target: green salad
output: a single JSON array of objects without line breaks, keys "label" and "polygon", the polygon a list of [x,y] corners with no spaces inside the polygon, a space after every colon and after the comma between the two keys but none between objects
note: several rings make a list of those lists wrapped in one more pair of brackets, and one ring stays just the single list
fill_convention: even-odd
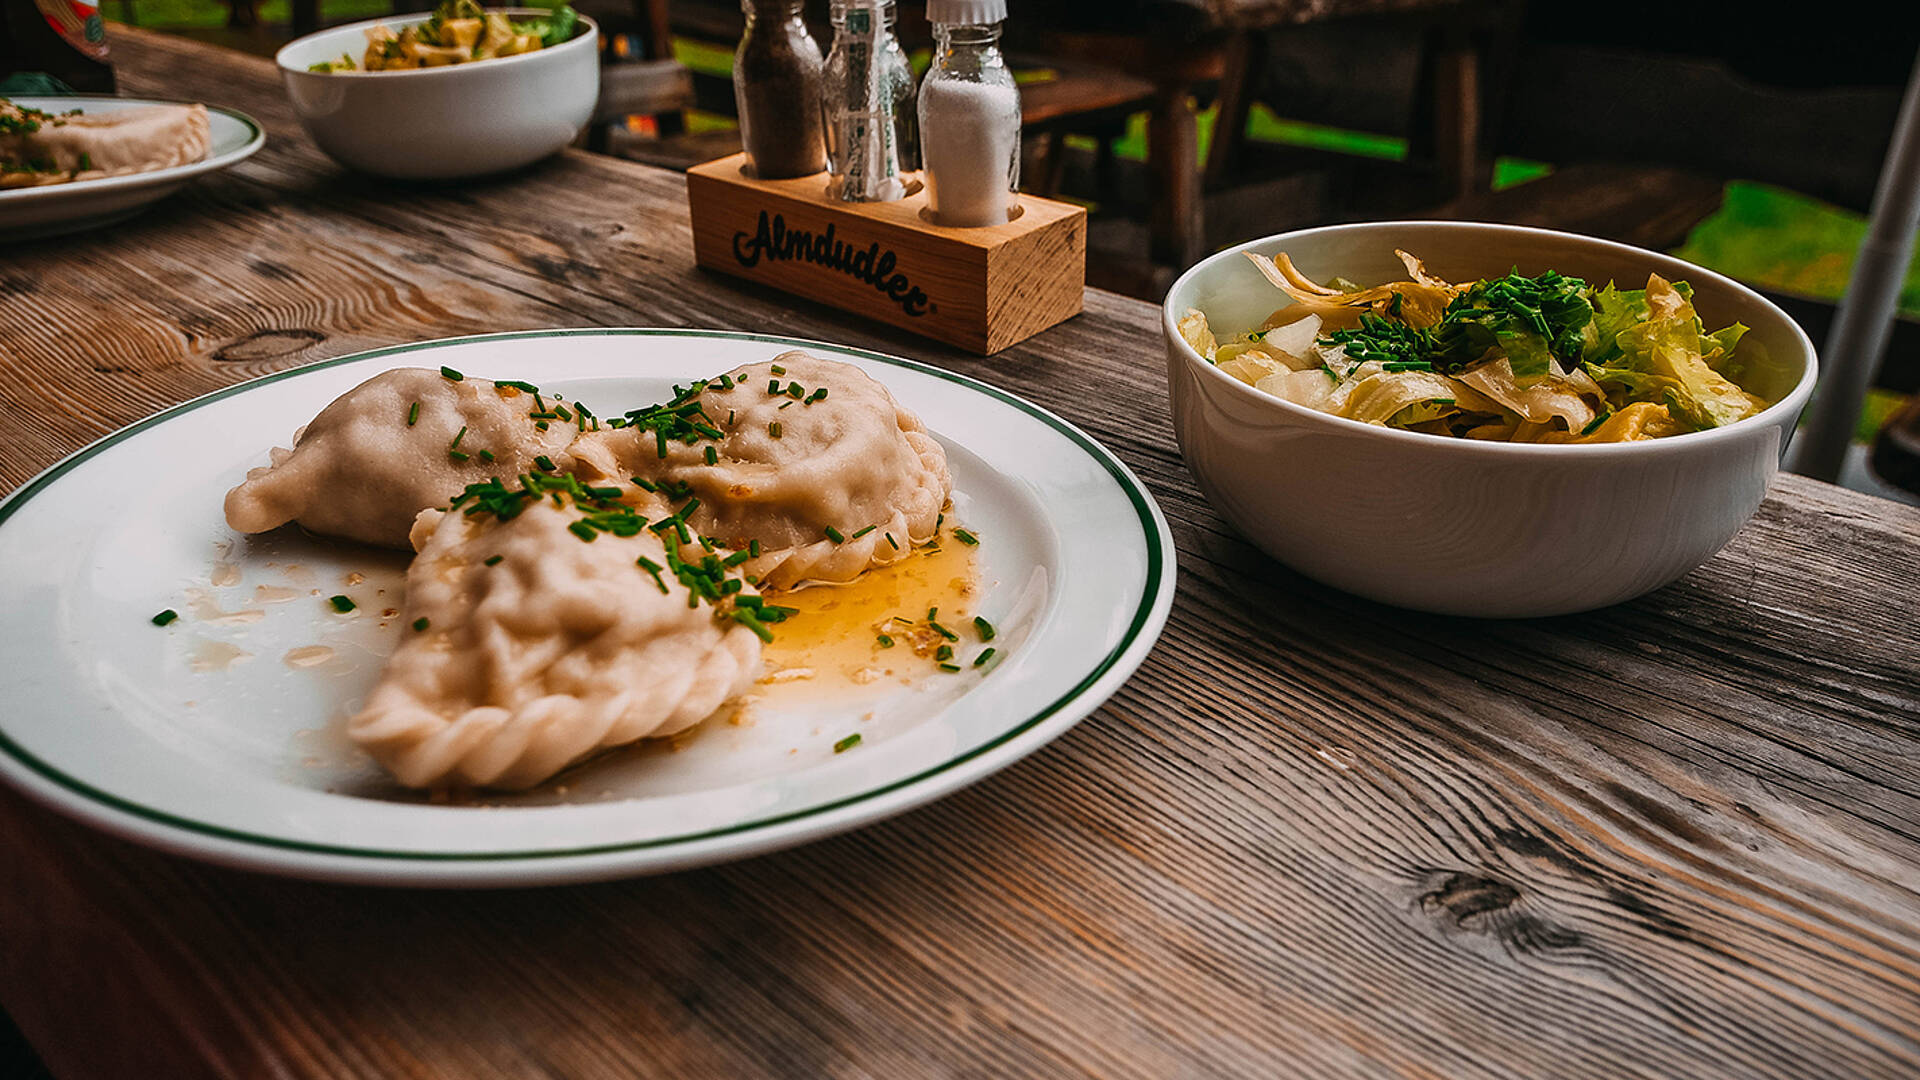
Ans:
[{"label": "green salad", "polygon": [[1203,311],[1189,310],[1178,327],[1189,344],[1228,374],[1274,396],[1351,419],[1438,435],[1503,441],[1598,442],[1646,439],[1723,426],[1756,414],[1769,403],[1739,385],[1754,345],[1741,346],[1746,328],[1737,322],[1710,333],[1693,306],[1691,287],[1650,274],[1643,289],[1622,290],[1610,282],[1601,288],[1551,270],[1529,277],[1518,272],[1459,285],[1434,276],[1414,256],[1396,251],[1409,272],[1407,280],[1366,288],[1337,277],[1325,286],[1303,276],[1284,252],[1274,258],[1248,254],[1266,277],[1295,301],[1276,311],[1260,326],[1220,344]]}]

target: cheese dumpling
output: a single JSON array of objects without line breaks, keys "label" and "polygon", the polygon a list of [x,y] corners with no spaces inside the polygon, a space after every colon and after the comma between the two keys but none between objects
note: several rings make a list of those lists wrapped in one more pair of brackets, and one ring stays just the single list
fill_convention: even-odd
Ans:
[{"label": "cheese dumpling", "polygon": [[[560,453],[577,431],[577,424],[558,419],[554,401],[511,385],[424,368],[400,368],[375,376],[335,400],[295,437],[293,449],[272,449],[270,465],[252,470],[225,498],[228,525],[243,533],[263,532],[293,521],[314,532],[404,550],[414,518],[424,509],[444,506],[468,484],[535,471],[540,456]],[[560,405],[572,417],[574,408]]]},{"label": "cheese dumpling", "polygon": [[666,515],[664,507],[617,501],[613,488],[583,489],[569,477],[534,476],[534,490],[479,484],[447,511],[424,511],[415,531],[420,550],[409,570],[400,642],[361,711],[349,721],[349,736],[407,786],[525,788],[598,751],[688,729],[749,688],[758,675],[764,625],[785,613],[766,605],[720,556],[678,539],[677,530],[646,528]]},{"label": "cheese dumpling", "polygon": [[808,581],[847,582],[871,567],[904,558],[914,545],[930,541],[952,490],[946,455],[915,415],[897,403],[885,387],[854,366],[793,351],[697,384],[665,405],[631,414],[632,425],[582,435],[569,449],[566,464],[589,483],[642,479],[681,508],[693,505],[686,518],[693,530],[737,549],[757,543],[759,553],[744,568],[768,588],[788,588]]}]

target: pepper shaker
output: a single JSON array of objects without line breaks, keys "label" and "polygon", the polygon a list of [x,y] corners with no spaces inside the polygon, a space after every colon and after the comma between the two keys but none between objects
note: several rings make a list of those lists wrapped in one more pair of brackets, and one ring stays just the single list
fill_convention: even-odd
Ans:
[{"label": "pepper shaker", "polygon": [[823,58],[802,17],[803,0],[741,0],[747,24],[734,59],[733,78],[742,141],[756,176],[767,180],[815,175],[827,167],[820,102],[823,92]]}]

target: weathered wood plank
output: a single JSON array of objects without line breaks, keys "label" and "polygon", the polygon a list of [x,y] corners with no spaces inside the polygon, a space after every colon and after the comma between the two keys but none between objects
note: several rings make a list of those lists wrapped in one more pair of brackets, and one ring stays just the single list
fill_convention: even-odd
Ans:
[{"label": "weathered wood plank", "polygon": [[1498,624],[1418,616],[1354,600],[1307,582],[1250,549],[1198,497],[1171,442],[1156,309],[1093,291],[1085,314],[987,361],[695,270],[679,177],[573,153],[517,177],[459,188],[394,187],[341,174],[292,127],[270,66],[131,30],[115,40],[129,92],[198,96],[254,111],[275,139],[254,161],[119,231],[11,248],[0,262],[0,487],[7,489],[86,441],[185,397],[262,372],[373,345],[488,329],[605,324],[715,325],[822,337],[926,358],[1027,395],[1081,424],[1139,472],[1173,522],[1182,564],[1179,598],[1161,647],[1111,703],[1053,747],[981,785],[903,818],[800,850],[666,878],[565,889],[456,894],[329,887],[216,870],[108,840],[0,793],[0,999],[60,1076],[917,1076],[1894,1077],[1920,1073],[1920,639],[1910,602],[1920,584],[1920,512],[1786,477],[1752,523],[1706,567],[1643,601],[1576,618]]}]

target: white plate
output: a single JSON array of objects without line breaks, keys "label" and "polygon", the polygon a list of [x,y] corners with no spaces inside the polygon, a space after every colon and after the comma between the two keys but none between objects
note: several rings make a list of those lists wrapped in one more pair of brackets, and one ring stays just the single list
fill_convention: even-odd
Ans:
[{"label": "white plate", "polygon": [[[17,241],[92,228],[124,220],[179,188],[194,176],[228,167],[249,157],[265,143],[264,131],[258,123],[244,113],[208,105],[211,141],[208,154],[202,161],[146,172],[34,187],[0,190],[0,241]],[[78,108],[95,114],[161,104],[185,104],[178,102],[97,96],[11,96],[17,105],[58,113]]]},{"label": "white plate", "polygon": [[[794,339],[689,329],[520,332],[394,347],[283,372],[186,403],[98,442],[37,477],[0,506],[0,741],[0,777],[68,815],[141,843],[226,864],[308,877],[382,884],[482,886],[586,881],[679,869],[782,848],[882,819],[974,782],[1053,740],[1109,697],[1145,658],[1168,616],[1175,580],[1172,540],[1157,505],[1127,468],[1085,434],[1043,409],[982,383],[910,360]],[[251,539],[234,537],[220,515],[224,492],[336,395],[389,367],[446,365],[480,377],[527,379],[612,414],[666,397],[672,385],[766,358],[793,346],[858,365],[886,384],[947,447],[955,480],[953,518],[980,534],[978,610],[999,627],[997,667],[838,690],[824,697],[770,695],[749,727],[713,722],[677,752],[628,752],[578,770],[559,786],[478,806],[434,804],[395,788],[339,734],[400,628],[379,612],[398,605],[404,558],[281,532]],[[334,655],[316,668],[289,667],[285,653],[320,644]],[[343,618],[324,603],[336,591],[360,598],[361,610]],[[167,607],[186,617],[163,630],[148,620]],[[855,730],[862,744],[837,755],[832,743]],[[221,668],[235,649],[254,658]],[[216,611],[260,611],[221,622]]]}]

